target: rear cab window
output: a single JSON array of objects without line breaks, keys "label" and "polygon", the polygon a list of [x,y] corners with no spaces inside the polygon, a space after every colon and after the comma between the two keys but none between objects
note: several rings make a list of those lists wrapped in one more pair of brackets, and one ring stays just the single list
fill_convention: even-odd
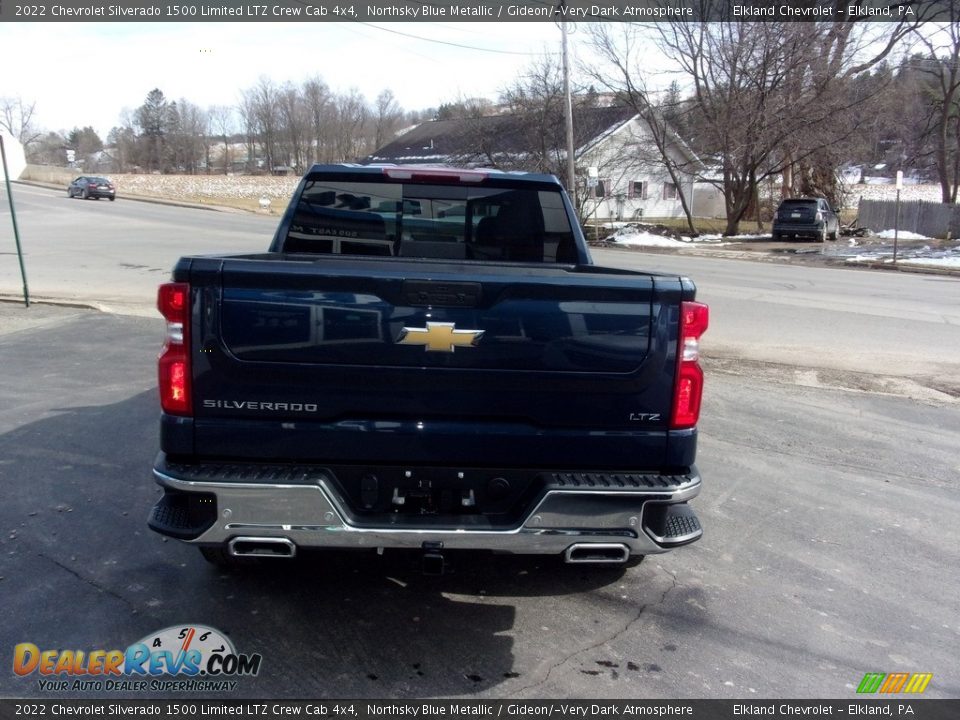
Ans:
[{"label": "rear cab window", "polygon": [[369,172],[365,175],[337,177],[326,173],[309,174],[304,182],[302,191],[295,197],[289,224],[282,228],[281,249],[287,253],[301,253],[549,263],[577,263],[576,245],[559,186],[500,178],[491,183],[411,182]]}]

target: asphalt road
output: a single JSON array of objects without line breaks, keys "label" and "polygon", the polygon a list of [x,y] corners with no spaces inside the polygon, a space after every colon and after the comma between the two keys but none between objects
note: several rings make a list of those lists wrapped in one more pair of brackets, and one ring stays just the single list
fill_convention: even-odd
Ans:
[{"label": "asphalt road", "polygon": [[[957,285],[949,279],[633,254],[618,263],[639,262],[694,276],[714,314],[699,459],[706,489],[694,503],[707,531],[702,541],[623,571],[567,567],[548,559],[461,556],[441,579],[420,576],[415,558],[403,555],[318,554],[289,563],[225,573],[205,564],[193,548],[155,536],[144,523],[157,494],[148,470],[157,448],[154,366],[163,328],[146,316],[154,286],[180,253],[262,249],[276,220],[124,202],[72,202],[51,192],[17,188],[30,272],[37,288],[57,293],[114,291],[121,314],[0,303],[0,577],[0,595],[9,620],[0,625],[0,653],[23,641],[45,648],[113,649],[174,624],[203,623],[226,631],[240,651],[263,654],[261,675],[243,680],[233,697],[823,697],[851,697],[864,672],[934,672],[927,697],[959,697],[960,593],[957,477],[960,473],[960,407],[948,387],[931,387],[941,364],[956,375]],[[0,696],[41,696],[36,677],[22,678],[0,671]],[[883,360],[869,379],[849,364],[864,344]],[[0,254],[0,290],[16,292],[15,258]],[[931,374],[918,376],[896,363],[905,354]],[[82,263],[87,290],[70,279]]]},{"label": "asphalt road", "polygon": [[[116,201],[69,199],[65,192],[14,183],[15,204],[30,291],[35,297],[95,303],[103,310],[154,316],[156,286],[167,278],[176,260],[183,255],[264,251],[269,244],[279,218],[238,212],[222,212],[133,201],[119,197]],[[20,295],[22,286],[6,199],[0,203],[0,296]]]},{"label": "asphalt road", "polygon": [[[593,250],[595,262],[623,267],[685,274],[696,281],[699,298],[711,306],[711,326],[702,343],[710,357],[751,360],[807,368],[823,368],[851,373],[898,376],[933,387],[960,374],[960,277],[821,267],[691,256],[642,253],[614,250]],[[960,394],[960,382],[952,386]]]}]

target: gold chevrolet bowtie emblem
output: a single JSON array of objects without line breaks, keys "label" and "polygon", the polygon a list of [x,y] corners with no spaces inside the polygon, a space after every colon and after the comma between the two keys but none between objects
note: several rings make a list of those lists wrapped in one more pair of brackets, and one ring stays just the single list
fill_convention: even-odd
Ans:
[{"label": "gold chevrolet bowtie emblem", "polygon": [[398,339],[398,344],[417,345],[424,345],[427,352],[443,352],[450,353],[454,352],[456,347],[467,347],[476,346],[485,331],[479,330],[455,330],[455,323],[446,323],[426,322],[426,328],[412,328],[404,327]]}]

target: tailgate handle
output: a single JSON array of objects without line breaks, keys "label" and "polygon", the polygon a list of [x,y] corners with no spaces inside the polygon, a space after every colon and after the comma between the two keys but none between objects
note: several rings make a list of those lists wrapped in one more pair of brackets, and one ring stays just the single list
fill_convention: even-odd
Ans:
[{"label": "tailgate handle", "polygon": [[458,307],[475,307],[479,304],[482,287],[480,283],[464,282],[420,281],[405,281],[403,285],[403,295],[405,304],[409,306]]}]

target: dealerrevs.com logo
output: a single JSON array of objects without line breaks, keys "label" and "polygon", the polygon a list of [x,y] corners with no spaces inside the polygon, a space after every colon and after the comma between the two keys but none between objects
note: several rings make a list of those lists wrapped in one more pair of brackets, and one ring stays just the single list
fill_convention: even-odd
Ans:
[{"label": "dealerrevs.com logo", "polygon": [[238,677],[258,675],[262,659],[261,654],[237,654],[232,642],[216,629],[200,625],[170,626],[123,649],[104,650],[40,649],[37,645],[28,642],[17,644],[14,649],[13,668],[15,674],[22,677],[38,676],[37,681],[40,691],[145,691],[149,692],[166,691],[198,692],[203,691],[230,691],[236,689]]}]

